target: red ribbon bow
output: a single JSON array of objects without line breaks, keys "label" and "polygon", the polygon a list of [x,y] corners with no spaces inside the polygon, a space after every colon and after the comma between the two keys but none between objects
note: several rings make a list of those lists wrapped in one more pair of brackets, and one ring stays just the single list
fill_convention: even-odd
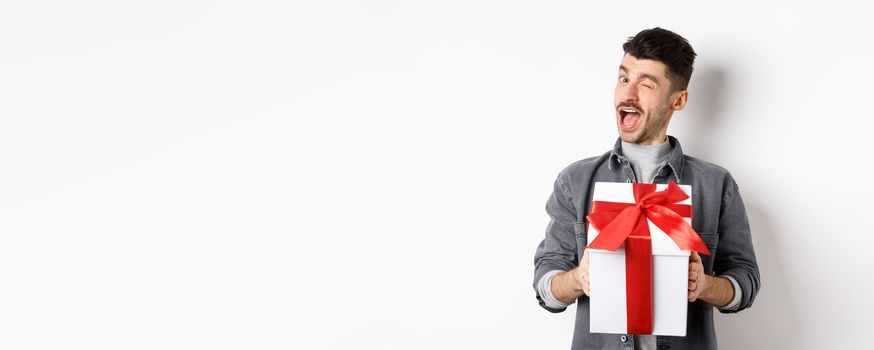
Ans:
[{"label": "red ribbon bow", "polygon": [[586,247],[614,251],[624,243],[626,254],[626,289],[628,334],[652,334],[652,258],[650,233],[647,219],[671,238],[680,249],[694,251],[707,255],[711,254],[695,230],[683,218],[692,216],[692,206],[683,204],[673,204],[690,197],[671,180],[666,190],[655,192],[656,184],[633,184],[635,203],[625,203],[598,201],[593,201],[592,209],[587,219],[600,234]]}]

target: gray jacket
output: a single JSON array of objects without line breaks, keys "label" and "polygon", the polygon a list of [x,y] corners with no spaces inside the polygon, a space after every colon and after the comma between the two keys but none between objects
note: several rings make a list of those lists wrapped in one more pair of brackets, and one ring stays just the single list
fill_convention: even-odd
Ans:
[{"label": "gray jacket", "polygon": [[[693,225],[712,254],[701,256],[706,273],[713,275],[728,275],[735,279],[742,290],[742,299],[737,310],[719,310],[725,313],[737,312],[751,306],[760,287],[760,278],[745,208],[736,183],[726,169],[683,154],[678,139],[668,136],[673,148],[667,164],[657,170],[654,183],[666,183],[671,181],[692,186]],[[552,270],[568,270],[577,266],[587,241],[587,217],[592,200],[594,182],[637,182],[628,160],[621,155],[620,142],[618,138],[613,149],[600,156],[584,159],[571,164],[561,171],[554,184],[554,189],[546,204],[546,210],[550,218],[545,237],[536,250],[535,259],[534,288],[537,293],[537,283],[544,274]],[[657,341],[658,349],[716,349],[716,338],[713,320],[713,306],[699,300],[688,304],[687,335],[683,337],[658,336]],[[576,321],[572,349],[633,349],[632,337],[626,335],[589,333],[589,297],[582,296],[577,301]],[[550,309],[537,294],[539,304],[551,312],[561,312],[566,309]]]}]

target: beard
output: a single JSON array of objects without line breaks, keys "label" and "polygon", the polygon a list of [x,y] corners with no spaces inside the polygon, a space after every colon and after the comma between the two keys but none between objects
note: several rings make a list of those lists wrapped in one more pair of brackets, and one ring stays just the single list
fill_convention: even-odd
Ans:
[{"label": "beard", "polygon": [[[667,117],[670,104],[670,97],[664,101],[664,103],[652,109],[644,111],[646,113],[645,122],[637,136],[630,140],[623,140],[630,143],[640,143],[645,141],[658,135],[660,131],[668,122]],[[631,106],[640,109],[636,104],[625,102],[618,105],[621,106]]]}]

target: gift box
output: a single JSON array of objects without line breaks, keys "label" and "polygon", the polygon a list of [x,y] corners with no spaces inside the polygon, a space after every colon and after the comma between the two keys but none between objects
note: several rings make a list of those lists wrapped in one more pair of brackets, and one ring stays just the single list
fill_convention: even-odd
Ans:
[{"label": "gift box", "polygon": [[588,234],[590,293],[590,331],[594,333],[645,334],[677,336],[685,336],[688,300],[688,269],[690,250],[709,255],[707,248],[691,226],[692,209],[690,195],[692,189],[689,185],[624,183],[596,182],[594,188],[592,209],[587,218],[589,223]]}]

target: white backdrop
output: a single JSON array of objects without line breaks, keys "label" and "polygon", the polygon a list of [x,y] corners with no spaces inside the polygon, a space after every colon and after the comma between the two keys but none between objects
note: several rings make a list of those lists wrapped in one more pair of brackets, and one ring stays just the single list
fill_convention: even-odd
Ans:
[{"label": "white backdrop", "polygon": [[818,5],[756,1],[709,5],[698,2],[536,2],[466,1],[313,1],[307,2],[155,1],[123,4],[111,1],[3,1],[0,16],[0,349],[447,349],[562,349],[570,346],[574,308],[553,315],[538,307],[532,290],[533,254],[549,221],[543,208],[559,170],[573,161],[607,151],[617,136],[612,109],[612,93],[623,40],[645,28],[661,26],[687,37],[699,54],[687,108],[675,116],[669,133],[678,137],[687,153],[727,167],[739,183],[749,212],[764,285],[752,309],[716,319],[722,349],[841,349],[872,342],[872,232],[871,98],[873,77],[871,10],[844,0]]}]

